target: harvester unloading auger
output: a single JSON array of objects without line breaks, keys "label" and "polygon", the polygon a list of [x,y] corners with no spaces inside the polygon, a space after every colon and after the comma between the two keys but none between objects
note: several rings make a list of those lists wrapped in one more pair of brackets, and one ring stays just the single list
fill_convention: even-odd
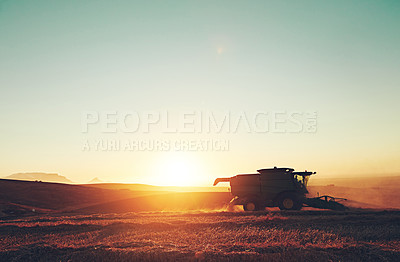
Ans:
[{"label": "harvester unloading auger", "polygon": [[323,209],[342,210],[349,209],[339,202],[347,199],[324,196],[311,198],[305,197],[308,192],[307,187],[307,183],[310,176],[317,172],[296,172],[291,168],[279,168],[275,167],[268,169],[259,169],[257,174],[243,174],[228,178],[217,178],[214,183],[214,186],[221,182],[230,182],[231,192],[234,197],[229,204],[236,205],[243,205],[244,211],[252,211],[261,210],[267,207],[278,207],[282,210],[299,210],[304,206],[306,206]]}]

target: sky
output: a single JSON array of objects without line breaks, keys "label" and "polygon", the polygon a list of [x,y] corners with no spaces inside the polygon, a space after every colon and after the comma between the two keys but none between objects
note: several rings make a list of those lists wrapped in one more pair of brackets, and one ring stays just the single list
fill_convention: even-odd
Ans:
[{"label": "sky", "polygon": [[[321,177],[387,176],[400,173],[400,30],[400,1],[94,1],[18,1],[2,0],[0,7],[0,177],[20,172],[55,172],[81,184],[95,177],[112,182],[147,183],[157,185],[211,185],[215,177],[226,177],[274,166],[284,166],[315,171]],[[217,118],[229,111],[234,123],[242,115],[250,118],[259,115],[261,123],[269,123],[268,131],[260,132],[242,123],[237,130],[207,131],[198,121],[194,123],[196,130],[182,130],[179,119],[186,112],[190,121],[192,116],[212,114]],[[132,150],[92,149],[98,141],[127,143],[145,141],[157,141],[172,144],[203,140],[228,142],[229,147],[222,150],[187,150],[180,147],[169,150]],[[155,122],[146,133],[146,125],[134,132],[127,132],[122,124],[126,125],[124,112],[130,112],[128,122],[137,116],[141,122]],[[282,115],[284,133],[271,127],[277,113]],[[111,132],[107,129],[108,111],[118,124]],[[305,129],[310,111],[315,121],[310,132]],[[177,132],[167,132],[163,121],[179,127]],[[288,120],[293,112],[297,114],[298,123]],[[166,112],[170,117],[168,121],[161,117]]]}]

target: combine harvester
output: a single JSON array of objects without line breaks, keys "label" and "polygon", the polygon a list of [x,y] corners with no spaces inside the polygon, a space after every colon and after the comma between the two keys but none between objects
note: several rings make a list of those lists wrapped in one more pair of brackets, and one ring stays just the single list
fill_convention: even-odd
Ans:
[{"label": "combine harvester", "polygon": [[245,211],[253,211],[262,210],[266,207],[278,207],[282,210],[299,210],[304,206],[323,209],[339,210],[342,211],[349,209],[339,202],[345,200],[344,198],[337,198],[329,196],[323,196],[312,198],[305,197],[308,192],[307,187],[307,183],[310,176],[317,172],[296,172],[291,168],[279,168],[275,167],[268,169],[259,169],[257,174],[243,174],[228,178],[217,178],[214,183],[214,186],[221,182],[230,182],[231,192],[234,197],[229,204],[234,205],[242,205]]}]

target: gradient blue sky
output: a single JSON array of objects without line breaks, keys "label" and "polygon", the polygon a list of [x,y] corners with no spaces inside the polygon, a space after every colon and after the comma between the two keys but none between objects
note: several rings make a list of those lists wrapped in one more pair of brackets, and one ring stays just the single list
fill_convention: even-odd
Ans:
[{"label": "gradient blue sky", "polygon": [[[166,152],[82,152],[82,142],[92,134],[81,134],[81,112],[88,110],[129,110],[140,111],[153,110],[272,111],[277,110],[318,111],[318,131],[314,134],[249,134],[241,133],[224,137],[232,141],[229,152],[191,152],[172,160],[178,162],[190,158],[193,163],[185,169],[189,174],[193,170],[196,183],[206,185],[218,176],[230,176],[240,172],[251,172],[259,168],[280,165],[317,171],[321,176],[391,175],[400,172],[400,15],[400,1],[138,1],[3,1],[0,6],[0,177],[19,172],[41,171],[59,173],[77,182],[85,182],[96,176],[108,181],[127,182],[160,183],[153,173],[155,166],[162,171]],[[149,134],[144,138],[163,139],[163,134]],[[186,135],[190,139],[199,137]]]}]

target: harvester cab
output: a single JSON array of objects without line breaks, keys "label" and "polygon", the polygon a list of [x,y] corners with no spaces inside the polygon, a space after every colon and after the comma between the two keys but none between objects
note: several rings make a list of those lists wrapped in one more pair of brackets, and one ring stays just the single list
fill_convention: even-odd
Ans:
[{"label": "harvester cab", "polygon": [[316,174],[316,172],[307,172],[307,170],[303,172],[292,172],[292,173],[294,176],[294,180],[297,186],[301,188],[304,188],[308,193],[307,186],[310,177],[312,174]]},{"label": "harvester cab", "polygon": [[256,174],[242,174],[227,178],[217,178],[214,182],[214,186],[221,182],[229,182],[233,198],[230,203],[232,205],[242,205],[245,211],[253,211],[265,209],[265,207],[278,207],[282,210],[299,210],[304,206],[326,209],[343,210],[347,209],[345,206],[338,202],[345,199],[327,196],[314,198],[307,198],[305,194],[308,194],[307,185],[310,176],[316,173],[307,171],[301,172],[296,172],[291,168],[279,168],[275,167],[267,169],[259,169]]}]

